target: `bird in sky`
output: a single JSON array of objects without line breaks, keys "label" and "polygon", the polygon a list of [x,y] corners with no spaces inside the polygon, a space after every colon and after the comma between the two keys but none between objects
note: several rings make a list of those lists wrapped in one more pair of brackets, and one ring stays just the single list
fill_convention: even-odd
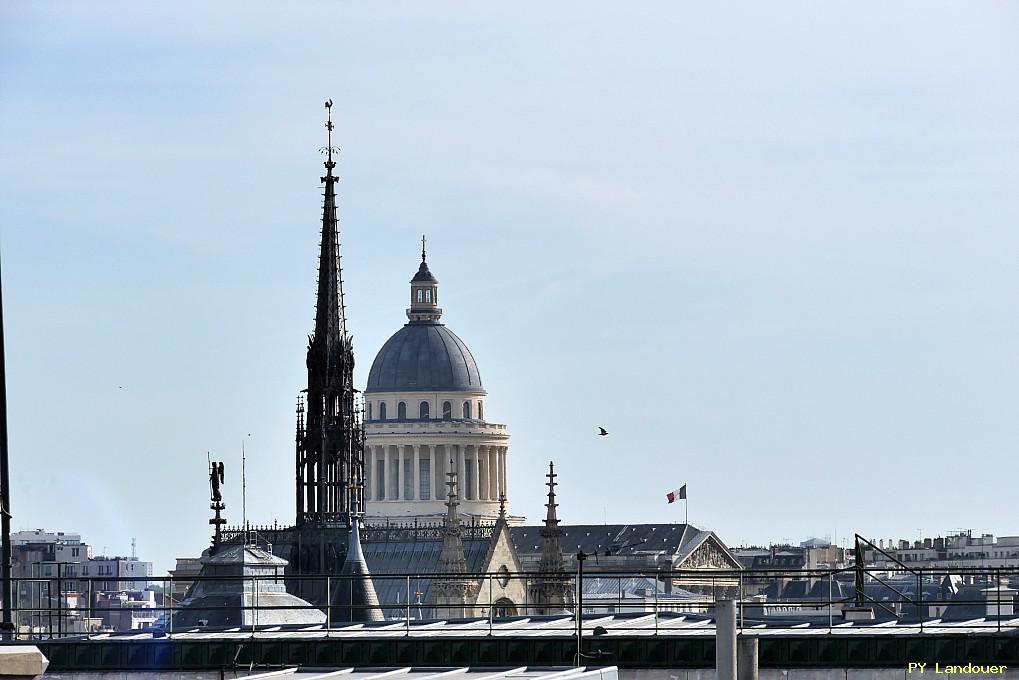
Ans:
[{"label": "bird in sky", "polygon": [[604,436],[608,435],[608,433],[604,428],[599,426],[599,436]]}]

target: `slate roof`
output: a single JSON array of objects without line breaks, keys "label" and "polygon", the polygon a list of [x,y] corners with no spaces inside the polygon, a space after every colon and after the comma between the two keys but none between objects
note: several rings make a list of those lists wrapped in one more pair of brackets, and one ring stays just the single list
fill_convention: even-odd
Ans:
[{"label": "slate roof", "polygon": [[[564,553],[571,554],[581,550],[590,555],[638,555],[661,554],[682,560],[713,533],[700,530],[693,525],[675,524],[632,524],[562,525],[563,534],[561,542]],[[540,525],[510,527],[510,537],[516,551],[522,558],[540,554],[542,542]]]},{"label": "slate roof", "polygon": [[464,342],[445,326],[436,322],[416,321],[404,326],[385,343],[377,355],[369,372],[366,393],[399,391],[459,391],[484,394],[478,367],[473,356]]},{"label": "slate roof", "polygon": [[[384,542],[362,542],[361,546],[372,575],[372,580],[381,605],[406,604],[407,583],[405,575],[386,579],[385,574],[432,573],[440,571],[439,562],[442,546],[442,538],[429,538],[424,540]],[[463,542],[468,572],[477,573],[482,569],[490,544],[489,539],[474,539],[464,538]],[[412,602],[417,601],[416,592],[422,593],[420,599],[421,603],[428,603],[431,584],[431,578],[410,577],[410,593]],[[392,615],[391,610],[387,610],[387,615]]]}]

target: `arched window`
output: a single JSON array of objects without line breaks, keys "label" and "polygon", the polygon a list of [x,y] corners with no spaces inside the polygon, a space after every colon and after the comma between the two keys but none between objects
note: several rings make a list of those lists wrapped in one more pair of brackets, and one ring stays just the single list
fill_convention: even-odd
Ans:
[{"label": "arched window", "polygon": [[483,402],[480,400],[478,400],[477,405],[477,416],[479,420],[484,420],[483,409]]},{"label": "arched window", "polygon": [[423,301],[423,290],[419,288],[418,290],[417,288],[417,302],[420,302],[419,303]]},{"label": "arched window", "polygon": [[426,290],[425,293],[425,302],[431,302],[431,290]]},{"label": "arched window", "polygon": [[367,418],[369,421],[372,420],[372,414],[373,410],[372,409],[373,405],[370,401],[367,405]]},{"label": "arched window", "polygon": [[471,411],[470,402],[464,401],[462,406],[463,418],[466,419],[471,419]]},{"label": "arched window", "polygon": [[428,401],[422,401],[419,406],[419,418],[423,420],[429,419],[430,415],[430,406]]},{"label": "arched window", "polygon": [[387,411],[385,402],[380,402],[379,409],[379,419],[383,421],[387,419]]},{"label": "arched window", "polygon": [[443,420],[452,420],[452,404],[448,401],[443,402],[442,413]]},{"label": "arched window", "polygon": [[406,403],[402,401],[398,403],[398,412],[397,416],[398,420],[407,420]]}]

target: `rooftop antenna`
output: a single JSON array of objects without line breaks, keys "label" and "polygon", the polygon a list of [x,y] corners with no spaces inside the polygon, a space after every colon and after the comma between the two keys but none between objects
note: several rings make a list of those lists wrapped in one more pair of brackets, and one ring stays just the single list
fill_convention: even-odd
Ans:
[{"label": "rooftop antenna", "polygon": [[136,537],[132,537],[131,542],[131,560],[133,561],[137,560],[136,543]]},{"label": "rooftop antenna", "polygon": [[[245,544],[246,546],[249,542],[249,535],[248,524],[246,518],[246,448],[245,446],[246,438],[242,438],[242,525],[244,530]],[[251,437],[251,433],[247,433],[247,437]]]}]

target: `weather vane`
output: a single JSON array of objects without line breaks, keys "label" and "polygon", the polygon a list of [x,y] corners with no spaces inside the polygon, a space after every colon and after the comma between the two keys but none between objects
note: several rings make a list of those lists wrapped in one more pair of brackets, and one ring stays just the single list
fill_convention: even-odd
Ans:
[{"label": "weather vane", "polygon": [[328,99],[324,105],[327,111],[327,121],[325,125],[327,132],[327,146],[319,148],[320,153],[326,153],[328,157],[327,162],[327,167],[332,167],[332,153],[334,152],[339,153],[340,149],[331,145],[331,135],[334,125],[331,120],[331,110],[333,103],[331,99]]}]

